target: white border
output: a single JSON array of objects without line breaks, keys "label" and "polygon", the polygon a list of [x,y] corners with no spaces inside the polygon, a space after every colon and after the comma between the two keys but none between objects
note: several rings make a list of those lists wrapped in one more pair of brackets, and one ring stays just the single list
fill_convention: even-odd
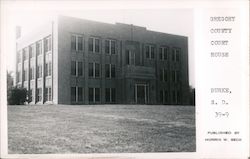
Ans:
[{"label": "white border", "polygon": [[[1,59],[0,67],[1,73],[0,78],[1,86],[0,84],[1,96],[0,95],[1,108],[0,114],[1,120],[1,132],[0,136],[1,141],[0,154],[2,158],[67,158],[148,158],[146,159],[153,158],[200,158],[207,157],[199,152],[189,153],[133,153],[111,154],[69,154],[61,155],[63,154],[48,155],[50,154],[42,155],[8,155],[7,152],[7,119],[6,92],[6,65],[4,47],[4,40],[2,35],[5,31],[2,22],[1,25]],[[88,1],[84,2],[87,9],[103,9],[105,5],[106,10],[112,8],[121,9],[153,9],[176,8],[189,8],[193,9],[212,8],[239,8],[249,8],[249,2],[241,0],[229,1],[184,1],[180,0],[176,1],[154,1],[141,0],[137,1]],[[81,4],[83,3],[80,1],[19,1],[1,1],[1,12],[4,8],[4,4],[16,3],[16,5],[25,6],[29,5],[33,5],[33,3],[39,3],[40,6],[45,6],[49,8],[57,7],[59,9],[64,9],[57,3],[62,3],[70,8],[78,9],[75,4]],[[249,76],[249,67],[248,69],[249,56],[246,54],[244,63],[246,66],[246,70],[242,70],[247,73],[246,82],[246,87],[244,91],[248,97],[249,86],[248,82]],[[199,136],[200,132],[199,125],[196,125],[196,135],[197,133],[196,141],[198,141],[201,136]],[[217,154],[212,156],[213,158],[226,157],[232,157],[232,156],[220,155]],[[196,124],[199,119],[199,111],[196,111]],[[247,157],[248,154],[242,154],[242,156],[233,156],[234,157],[238,157],[242,158]],[[199,67],[198,59],[196,59],[195,65]],[[200,80],[196,73],[196,83]],[[245,101],[247,107],[249,105],[249,101]],[[1,19],[7,15],[1,14]],[[248,20],[244,26],[249,26]],[[197,101],[201,100],[203,99],[199,99],[199,95],[197,95]],[[249,42],[249,38],[244,40]],[[245,109],[249,112],[249,108]],[[99,5],[95,6],[97,2]],[[247,45],[247,51],[249,48]]]}]

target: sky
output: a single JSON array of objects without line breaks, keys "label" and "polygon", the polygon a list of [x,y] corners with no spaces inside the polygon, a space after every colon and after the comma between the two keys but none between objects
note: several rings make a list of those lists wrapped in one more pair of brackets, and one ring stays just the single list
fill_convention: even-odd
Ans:
[{"label": "sky", "polygon": [[145,3],[141,4],[138,2],[133,3],[119,2],[116,3],[113,1],[109,3],[86,2],[78,1],[71,2],[67,1],[54,2],[44,1],[23,1],[14,3],[10,1],[3,4],[1,9],[2,21],[1,25],[4,31],[2,37],[4,40],[4,51],[7,62],[6,64],[7,70],[14,71],[15,67],[15,26],[22,26],[22,35],[28,34],[36,28],[41,25],[52,20],[56,15],[63,15],[98,21],[113,24],[117,22],[136,25],[145,27],[150,30],[186,36],[188,37],[189,63],[189,80],[191,85],[194,86],[194,57],[193,36],[194,29],[193,10],[186,8],[173,8],[159,4],[155,6],[155,3]]}]

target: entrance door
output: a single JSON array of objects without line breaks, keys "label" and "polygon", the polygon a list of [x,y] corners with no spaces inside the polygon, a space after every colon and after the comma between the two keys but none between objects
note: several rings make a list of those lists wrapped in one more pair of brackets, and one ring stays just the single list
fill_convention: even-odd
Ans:
[{"label": "entrance door", "polygon": [[145,84],[136,84],[135,87],[135,100],[137,104],[147,104],[148,99],[148,95],[147,95],[148,93],[147,89],[149,87]]}]

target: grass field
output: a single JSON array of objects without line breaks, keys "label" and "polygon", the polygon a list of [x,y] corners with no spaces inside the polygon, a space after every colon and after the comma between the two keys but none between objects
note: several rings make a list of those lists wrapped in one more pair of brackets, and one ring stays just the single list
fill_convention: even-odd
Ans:
[{"label": "grass field", "polygon": [[195,107],[189,106],[163,106],[141,105],[83,105],[79,106],[67,105],[49,105],[47,106],[8,106],[8,141],[9,153],[32,154],[55,153],[110,153],[133,152],[190,152],[195,151]]}]

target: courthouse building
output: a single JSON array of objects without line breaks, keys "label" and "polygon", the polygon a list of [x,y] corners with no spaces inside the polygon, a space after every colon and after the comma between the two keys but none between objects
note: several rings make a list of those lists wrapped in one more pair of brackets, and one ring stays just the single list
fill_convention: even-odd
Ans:
[{"label": "courthouse building", "polygon": [[28,98],[31,104],[47,104],[51,103],[56,104],[167,104],[176,105],[189,103],[188,51],[188,37],[170,34],[148,30],[144,27],[119,23],[113,24],[104,23],[63,16],[59,16],[53,22],[38,29],[33,33],[18,38],[16,44],[16,76],[15,84],[19,87],[23,87],[29,90],[30,94]]}]

